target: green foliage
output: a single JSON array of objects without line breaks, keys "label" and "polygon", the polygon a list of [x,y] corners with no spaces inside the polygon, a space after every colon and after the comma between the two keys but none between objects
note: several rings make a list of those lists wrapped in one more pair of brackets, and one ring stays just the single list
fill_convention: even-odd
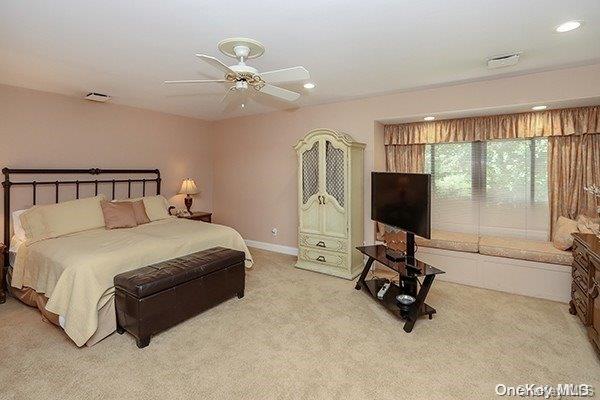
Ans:
[{"label": "green foliage", "polygon": [[[535,139],[533,140],[500,140],[470,143],[454,143],[430,145],[426,146],[426,172],[433,173],[433,193],[437,198],[469,198],[475,193],[485,196],[486,202],[502,204],[507,203],[547,202],[547,139]],[[483,177],[478,183],[473,181],[473,175]],[[479,167],[479,171],[472,170]]]}]

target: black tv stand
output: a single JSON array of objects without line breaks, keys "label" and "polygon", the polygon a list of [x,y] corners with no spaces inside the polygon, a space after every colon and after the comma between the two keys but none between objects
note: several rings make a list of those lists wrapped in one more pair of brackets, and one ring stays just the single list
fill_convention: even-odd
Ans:
[{"label": "black tv stand", "polygon": [[[368,260],[355,287],[358,290],[364,289],[372,298],[384,306],[397,317],[405,321],[403,330],[408,333],[412,331],[418,317],[422,315],[428,315],[430,320],[436,312],[434,308],[424,303],[435,276],[445,272],[414,258],[414,248],[412,254],[412,260],[407,256],[405,260],[398,262],[388,259],[386,246],[381,245],[357,247],[359,251],[368,256]],[[393,283],[381,300],[376,296],[385,282],[385,279],[375,279],[366,280],[367,275],[375,260],[399,274],[400,286]],[[416,301],[404,309],[398,305],[395,297],[399,294],[407,294],[415,297]],[[424,279],[419,290],[417,278],[424,277]]]},{"label": "black tv stand", "polygon": [[406,260],[405,252],[391,249],[386,247],[386,251],[385,254],[386,258],[392,261],[397,262],[401,262]]}]

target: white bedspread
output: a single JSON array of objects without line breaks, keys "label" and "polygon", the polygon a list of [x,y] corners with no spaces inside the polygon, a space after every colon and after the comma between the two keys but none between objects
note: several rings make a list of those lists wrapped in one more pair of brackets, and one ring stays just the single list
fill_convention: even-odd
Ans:
[{"label": "white bedspread", "polygon": [[114,294],[113,279],[117,274],[144,266],[218,246],[244,251],[246,255],[246,267],[252,266],[252,258],[242,238],[236,230],[225,226],[177,218],[170,218],[127,229],[96,229],[29,244],[22,244],[18,247],[11,285],[17,288],[30,287],[49,298],[46,309],[65,318],[64,331],[78,346],[82,346],[96,331],[98,324],[98,311]]}]

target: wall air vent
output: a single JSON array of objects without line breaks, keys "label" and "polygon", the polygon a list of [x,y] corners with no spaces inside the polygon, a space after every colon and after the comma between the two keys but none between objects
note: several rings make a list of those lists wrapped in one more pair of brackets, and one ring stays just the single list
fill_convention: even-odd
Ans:
[{"label": "wall air vent", "polygon": [[102,102],[106,102],[110,100],[111,98],[110,96],[103,94],[92,92],[87,94],[84,98],[91,101]]},{"label": "wall air vent", "polygon": [[488,59],[487,64],[488,69],[493,69],[506,67],[513,66],[517,64],[521,53],[514,53],[512,54],[507,54],[499,56],[491,57],[493,58]]}]

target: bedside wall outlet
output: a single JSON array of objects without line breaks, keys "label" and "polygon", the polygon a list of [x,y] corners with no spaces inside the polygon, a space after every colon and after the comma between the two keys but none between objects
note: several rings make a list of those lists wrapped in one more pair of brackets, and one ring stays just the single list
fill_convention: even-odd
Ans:
[{"label": "bedside wall outlet", "polygon": [[272,228],[271,232],[273,236],[277,236],[278,232],[278,229],[276,228]]}]

